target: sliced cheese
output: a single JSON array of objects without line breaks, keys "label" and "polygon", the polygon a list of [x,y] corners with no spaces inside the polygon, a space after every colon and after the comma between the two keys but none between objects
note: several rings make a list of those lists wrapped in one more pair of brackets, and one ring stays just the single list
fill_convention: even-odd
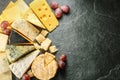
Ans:
[{"label": "sliced cheese", "polygon": [[45,52],[45,66],[46,66],[51,62],[53,62],[51,61],[55,59],[55,56],[52,54],[51,53]]},{"label": "sliced cheese", "polygon": [[46,1],[47,0],[34,0],[30,3],[30,7],[40,20],[45,26],[49,31],[51,31],[55,29],[56,27],[56,25],[57,27],[59,23],[58,22],[58,21],[54,15],[52,11]]},{"label": "sliced cheese", "polygon": [[17,60],[24,55],[27,54],[35,49],[34,46],[14,46],[11,45],[7,46],[7,51],[6,49],[7,55],[7,57],[10,62],[13,62]]},{"label": "sliced cheese", "polygon": [[36,40],[39,44],[45,40],[45,37],[41,34],[39,34],[36,38]]},{"label": "sliced cheese", "polygon": [[21,34],[25,37],[30,41],[31,41],[31,42],[35,40],[35,39],[38,35],[40,31],[31,24],[26,21],[23,19],[19,19],[15,21],[14,21],[11,26],[12,26],[12,28],[19,32]]},{"label": "sliced cheese", "polygon": [[31,23],[41,28],[44,28],[45,29],[44,25],[42,24],[36,16],[31,9],[28,9],[24,15],[23,14],[23,18],[30,22]]},{"label": "sliced cheese", "polygon": [[8,36],[4,34],[0,33],[0,52],[5,52],[6,47],[8,39]]},{"label": "sliced cheese", "polygon": [[48,31],[43,29],[41,32],[41,33],[45,38],[47,36],[49,32]]},{"label": "sliced cheese", "polygon": [[14,63],[13,62],[10,66],[11,71],[15,74],[16,77],[20,79],[23,75],[28,69],[35,58],[39,53],[41,51],[37,50],[33,52],[22,58]]},{"label": "sliced cheese", "polygon": [[[33,44],[19,34],[14,30],[12,30],[9,38],[9,44],[12,45],[22,45],[25,44],[23,45],[27,44],[25,45],[29,44]],[[16,39],[17,38],[19,39]]]},{"label": "sliced cheese", "polygon": [[46,38],[41,44],[41,49],[45,49],[43,50],[47,51],[52,42],[50,39]]}]

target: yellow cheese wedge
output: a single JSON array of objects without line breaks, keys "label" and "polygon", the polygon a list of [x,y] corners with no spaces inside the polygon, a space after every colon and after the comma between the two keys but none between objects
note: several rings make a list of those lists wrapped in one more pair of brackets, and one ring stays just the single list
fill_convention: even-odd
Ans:
[{"label": "yellow cheese wedge", "polygon": [[23,18],[30,22],[31,23],[41,28],[44,28],[45,29],[44,25],[42,24],[36,16],[31,9],[28,9],[24,15],[23,14]]},{"label": "yellow cheese wedge", "polygon": [[56,25],[57,27],[59,23],[58,22],[58,21],[54,15],[46,1],[47,0],[34,0],[30,3],[30,7],[40,20],[45,26],[49,32],[50,31],[51,31],[55,29],[56,27]]}]

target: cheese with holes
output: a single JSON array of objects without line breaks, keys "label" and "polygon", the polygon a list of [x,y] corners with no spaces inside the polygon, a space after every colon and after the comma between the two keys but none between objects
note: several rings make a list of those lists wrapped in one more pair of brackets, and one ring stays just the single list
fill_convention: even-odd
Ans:
[{"label": "cheese with holes", "polygon": [[39,34],[36,38],[36,39],[39,44],[45,40],[45,37],[41,34]]},{"label": "cheese with holes", "polygon": [[8,36],[4,34],[0,33],[0,52],[5,52],[6,47],[8,39]]},{"label": "cheese with holes", "polygon": [[31,9],[28,9],[23,16],[23,18],[30,22],[31,23],[41,28],[44,28],[45,29],[44,25],[42,24],[36,16]]},{"label": "cheese with holes", "polygon": [[52,11],[46,1],[47,0],[34,0],[30,3],[30,7],[33,11],[38,17],[43,24],[44,24],[46,28],[50,31],[54,30],[56,27],[56,25],[57,27],[59,23],[58,22],[58,21],[54,15]]},{"label": "cheese with holes", "polygon": [[12,28],[19,32],[19,33],[25,37],[30,41],[31,41],[31,42],[35,40],[35,39],[38,35],[40,32],[37,28],[34,27],[36,26],[34,26],[26,21],[27,20],[21,19],[19,19],[15,21],[11,24]]},{"label": "cheese with holes", "polygon": [[24,57],[14,63],[13,62],[10,66],[11,71],[13,72],[16,77],[20,79],[23,75],[29,68],[33,61],[40,52],[41,51],[38,50],[34,51],[30,53]]},{"label": "cheese with holes", "polygon": [[8,60],[11,62],[13,62],[17,60],[21,57],[25,55],[26,54],[27,54],[35,49],[34,46],[15,46],[9,45],[8,47],[7,45],[7,50],[6,51]]},{"label": "cheese with holes", "polygon": [[47,51],[52,42],[49,38],[46,38],[41,44],[41,49],[45,49],[43,50]]}]

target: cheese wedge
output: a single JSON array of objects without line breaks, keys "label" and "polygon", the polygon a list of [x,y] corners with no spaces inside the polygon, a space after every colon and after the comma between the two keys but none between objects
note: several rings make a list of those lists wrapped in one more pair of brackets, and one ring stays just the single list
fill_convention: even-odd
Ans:
[{"label": "cheese wedge", "polygon": [[[49,80],[54,77],[57,71],[58,67],[57,63],[54,58],[55,58],[55,56],[51,54],[50,56],[49,53],[45,53],[47,54],[42,54],[35,58],[32,64],[31,68],[32,72],[36,78],[40,79],[41,80]],[[50,61],[50,62],[47,61],[51,60]],[[45,62],[46,61],[48,62]],[[47,63],[49,64],[46,64]]]},{"label": "cheese wedge", "polygon": [[[24,38],[14,30],[12,30],[9,38],[9,44],[12,45],[21,45],[25,44],[23,45],[31,44],[33,43],[31,43],[27,40]],[[17,38],[17,39],[16,40],[16,38]]]},{"label": "cheese wedge", "polygon": [[0,52],[5,52],[6,47],[8,39],[8,36],[4,34],[0,33]]},{"label": "cheese wedge", "polygon": [[46,1],[47,0],[34,0],[30,3],[30,7],[37,16],[39,19],[44,25],[47,29],[49,31],[51,31],[55,29],[56,27],[57,25],[58,27],[58,23],[59,24],[57,19],[56,18],[53,13]]},{"label": "cheese wedge", "polygon": [[41,49],[44,49],[46,52],[48,50],[52,42],[49,38],[46,38],[41,44]]},{"label": "cheese wedge", "polygon": [[24,19],[37,26],[41,28],[44,28],[45,29],[44,25],[42,24],[36,16],[31,9],[28,9],[24,15],[23,16]]},{"label": "cheese wedge", "polygon": [[27,54],[35,49],[34,46],[15,46],[9,45],[8,47],[7,45],[7,50],[6,51],[8,60],[11,62],[13,62],[17,60],[24,55]]},{"label": "cheese wedge", "polygon": [[3,73],[4,73],[10,70],[8,61],[6,55],[5,51],[4,53],[0,53],[0,74]]},{"label": "cheese wedge", "polygon": [[23,19],[19,19],[15,21],[11,24],[12,28],[19,32],[22,36],[27,37],[25,38],[31,42],[33,42],[40,32],[40,31],[31,24],[26,21]]},{"label": "cheese wedge", "polygon": [[53,62],[51,61],[55,59],[55,56],[52,54],[51,53],[45,52],[45,66],[46,66],[51,62]]},{"label": "cheese wedge", "polygon": [[34,51],[26,56],[22,58],[14,63],[13,62],[10,66],[11,71],[15,74],[16,77],[20,79],[23,75],[28,69],[35,58],[39,53],[41,51],[37,50],[35,51]]}]

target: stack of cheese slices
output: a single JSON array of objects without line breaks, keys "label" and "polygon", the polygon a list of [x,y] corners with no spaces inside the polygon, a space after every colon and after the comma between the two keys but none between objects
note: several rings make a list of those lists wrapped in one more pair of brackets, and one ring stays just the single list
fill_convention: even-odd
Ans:
[{"label": "stack of cheese slices", "polygon": [[9,25],[12,29],[10,36],[3,34],[1,30],[0,35],[0,77],[1,79],[0,80],[12,80],[12,72],[17,78],[21,79],[24,74],[27,73],[28,70],[30,70],[35,77],[41,80],[48,80],[54,77],[58,68],[57,61],[56,63],[55,56],[52,54],[54,53],[58,50],[55,45],[52,45],[52,41],[48,38],[47,37],[48,33],[54,30],[58,25],[59,24],[58,21],[52,12],[46,0],[33,0],[29,5],[29,6],[26,4],[24,0],[18,0],[15,2],[10,1],[6,8],[3,10],[1,15],[0,16],[0,23],[3,21],[7,21],[11,24]]}]

